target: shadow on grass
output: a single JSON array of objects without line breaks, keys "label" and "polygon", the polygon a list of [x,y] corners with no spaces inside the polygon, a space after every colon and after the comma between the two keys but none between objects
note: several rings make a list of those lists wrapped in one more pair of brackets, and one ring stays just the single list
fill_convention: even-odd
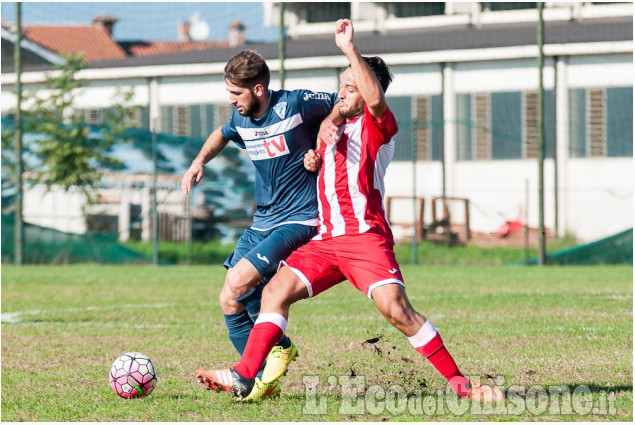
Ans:
[{"label": "shadow on grass", "polygon": [[633,384],[621,385],[602,385],[595,383],[575,383],[570,385],[570,388],[576,388],[581,386],[585,386],[589,388],[592,393],[599,393],[603,391],[610,393],[614,392],[616,393],[624,391],[629,392],[633,392]]}]

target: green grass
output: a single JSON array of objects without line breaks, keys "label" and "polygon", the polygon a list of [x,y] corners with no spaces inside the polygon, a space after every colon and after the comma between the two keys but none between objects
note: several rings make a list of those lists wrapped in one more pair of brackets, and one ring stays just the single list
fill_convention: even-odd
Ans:
[{"label": "green grass", "polygon": [[[478,403],[459,405],[453,398],[436,395],[445,388],[445,381],[376,310],[373,303],[346,282],[314,299],[300,302],[292,307],[288,331],[300,349],[300,356],[282,382],[282,398],[253,405],[236,404],[228,395],[204,391],[192,374],[199,367],[227,367],[238,359],[227,337],[217,299],[225,274],[221,266],[12,266],[2,266],[2,421],[512,421],[631,421],[633,417],[632,337],[633,333],[633,267],[627,266],[568,267],[426,266],[403,266],[411,303],[434,323],[464,373],[490,384],[533,392],[555,386],[589,389],[594,404],[585,404],[585,393],[573,395],[574,409],[559,415],[554,403],[543,406],[530,396],[511,396],[498,412],[485,410]],[[108,385],[108,371],[115,358],[126,351],[139,351],[151,356],[159,371],[158,388],[146,399],[128,400],[117,398]],[[387,401],[373,396],[394,386],[410,399]],[[352,400],[342,391],[363,378],[366,387]],[[608,414],[585,412],[605,402]],[[317,383],[316,391],[308,391],[304,381]],[[375,336],[381,338],[374,344],[364,343]]]}]

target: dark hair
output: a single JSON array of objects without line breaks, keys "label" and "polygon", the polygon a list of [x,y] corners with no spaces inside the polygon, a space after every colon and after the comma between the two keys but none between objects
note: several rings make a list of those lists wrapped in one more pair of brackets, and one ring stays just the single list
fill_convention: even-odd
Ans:
[{"label": "dark hair", "polygon": [[371,70],[375,75],[379,82],[385,94],[387,89],[393,78],[393,75],[388,67],[385,63],[380,57],[375,56],[373,57],[362,57]]},{"label": "dark hair", "polygon": [[243,50],[228,61],[224,69],[225,75],[225,79],[236,86],[252,89],[256,84],[261,84],[267,89],[270,81],[270,72],[265,60],[260,54],[252,50]]}]

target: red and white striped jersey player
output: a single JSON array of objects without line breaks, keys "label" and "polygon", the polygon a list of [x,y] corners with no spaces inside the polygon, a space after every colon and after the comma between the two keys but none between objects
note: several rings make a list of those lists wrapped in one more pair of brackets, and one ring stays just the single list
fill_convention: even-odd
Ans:
[{"label": "red and white striped jersey player", "polygon": [[[351,20],[338,20],[335,32],[336,43],[351,63],[342,75],[338,106],[345,123],[337,128],[332,144],[322,144],[317,152],[309,151],[305,157],[305,168],[318,171],[319,232],[311,241],[294,252],[282,263],[276,275],[264,289],[261,310],[239,364],[229,369],[196,372],[200,380],[212,389],[232,392],[238,399],[257,399],[266,394],[269,382],[260,382],[256,374],[270,351],[286,329],[290,305],[299,300],[312,297],[346,280],[373,300],[385,318],[405,335],[415,350],[428,359],[447,380],[457,394],[476,400],[495,401],[504,399],[499,389],[469,381],[460,371],[432,323],[412,308],[406,293],[403,278],[393,250],[393,236],[383,207],[384,175],[393,155],[395,139],[398,129],[396,120],[386,103],[384,94],[393,77],[382,59],[378,57],[362,57],[353,41],[353,28]],[[287,371],[281,369],[280,376]]]}]

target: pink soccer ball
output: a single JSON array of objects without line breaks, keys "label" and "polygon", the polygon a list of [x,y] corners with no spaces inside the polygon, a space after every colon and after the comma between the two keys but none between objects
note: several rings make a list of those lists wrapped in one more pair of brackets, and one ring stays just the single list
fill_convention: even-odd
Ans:
[{"label": "pink soccer ball", "polygon": [[130,352],[122,355],[115,360],[110,370],[110,384],[115,393],[121,397],[126,398],[140,398],[149,395],[155,387],[157,382],[157,370],[154,364],[148,356],[137,352]]}]

